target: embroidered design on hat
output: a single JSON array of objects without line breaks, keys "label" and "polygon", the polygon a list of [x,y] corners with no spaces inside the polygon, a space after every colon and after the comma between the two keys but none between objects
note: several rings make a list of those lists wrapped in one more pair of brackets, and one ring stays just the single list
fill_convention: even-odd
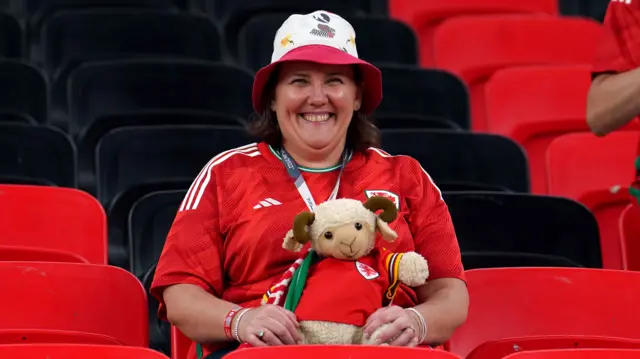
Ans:
[{"label": "embroidered design on hat", "polygon": [[347,44],[350,44],[355,47],[356,43],[355,45],[355,39],[354,35],[351,35],[349,39],[346,40]]},{"label": "embroidered design on hat", "polygon": [[280,42],[281,46],[284,47],[285,47],[290,44],[295,46],[295,44],[291,39],[292,35],[291,34],[287,34]]},{"label": "embroidered design on hat", "polygon": [[317,24],[317,28],[311,30],[310,34],[321,37],[333,38],[336,32],[333,28],[327,25],[331,20],[328,14],[322,13],[318,15],[313,15],[313,18],[321,24]]}]

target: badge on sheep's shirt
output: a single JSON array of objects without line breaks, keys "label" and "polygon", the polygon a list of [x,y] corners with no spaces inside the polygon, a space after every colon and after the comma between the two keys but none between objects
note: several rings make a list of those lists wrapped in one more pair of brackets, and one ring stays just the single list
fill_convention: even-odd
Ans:
[{"label": "badge on sheep's shirt", "polygon": [[379,277],[379,273],[371,267],[369,265],[356,261],[355,264],[358,271],[365,279],[370,280],[374,279],[378,277]]},{"label": "badge on sheep's shirt", "polygon": [[400,203],[399,196],[396,194],[390,191],[386,190],[365,190],[365,194],[367,198],[372,198],[370,197],[377,196],[384,197],[390,200],[395,204],[397,209],[399,210],[400,208]]}]

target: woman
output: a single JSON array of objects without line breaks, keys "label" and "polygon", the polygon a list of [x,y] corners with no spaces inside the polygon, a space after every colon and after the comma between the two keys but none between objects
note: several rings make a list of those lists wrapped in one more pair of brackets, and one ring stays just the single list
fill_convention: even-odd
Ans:
[{"label": "woman", "polygon": [[254,346],[294,344],[300,341],[295,314],[275,305],[259,305],[263,296],[297,258],[297,254],[282,249],[282,241],[296,214],[330,198],[345,197],[364,200],[371,195],[385,195],[394,200],[399,209],[398,219],[391,224],[400,237],[388,249],[395,251],[416,250],[430,262],[430,281],[415,291],[402,287],[392,305],[376,312],[367,319],[365,334],[369,334],[382,324],[391,323],[381,344],[405,346],[442,344],[466,318],[468,299],[458,245],[447,208],[438,189],[416,160],[406,156],[391,156],[379,149],[379,132],[366,118],[381,102],[381,74],[373,65],[358,59],[353,28],[341,17],[323,10],[305,15],[291,15],[276,33],[272,62],[256,74],[253,91],[253,106],[260,117],[254,124],[253,133],[262,138],[262,142],[227,151],[213,158],[194,181],[179,209],[158,264],[151,292],[160,302],[159,314],[204,348],[203,355],[219,356],[216,350],[223,347],[235,347],[241,341]]}]

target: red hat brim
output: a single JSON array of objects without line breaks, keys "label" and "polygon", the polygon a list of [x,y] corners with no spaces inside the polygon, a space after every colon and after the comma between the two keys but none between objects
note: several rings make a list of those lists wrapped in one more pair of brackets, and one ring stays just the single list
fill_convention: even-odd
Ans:
[{"label": "red hat brim", "polygon": [[369,114],[378,107],[382,98],[382,78],[380,70],[372,64],[355,57],[341,50],[329,46],[321,45],[306,45],[294,49],[285,54],[282,58],[260,69],[255,75],[252,92],[253,109],[259,114],[265,108],[262,103],[262,99],[264,88],[270,77],[277,65],[284,62],[299,61],[303,61],[323,64],[338,65],[357,65],[360,69],[363,78],[361,110],[366,114]]}]

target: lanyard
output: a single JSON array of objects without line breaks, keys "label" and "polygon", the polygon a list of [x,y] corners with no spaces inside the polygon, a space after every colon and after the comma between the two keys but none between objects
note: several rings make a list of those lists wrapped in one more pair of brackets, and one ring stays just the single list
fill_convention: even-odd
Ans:
[{"label": "lanyard", "polygon": [[[297,164],[284,148],[281,145],[280,152],[284,164],[298,191],[301,196],[310,210],[314,213],[317,206],[309,189],[303,177]],[[328,200],[336,199],[340,183],[340,180],[343,170],[350,155],[350,151],[345,150],[342,157],[342,161],[340,166],[340,170],[336,184]]]}]

